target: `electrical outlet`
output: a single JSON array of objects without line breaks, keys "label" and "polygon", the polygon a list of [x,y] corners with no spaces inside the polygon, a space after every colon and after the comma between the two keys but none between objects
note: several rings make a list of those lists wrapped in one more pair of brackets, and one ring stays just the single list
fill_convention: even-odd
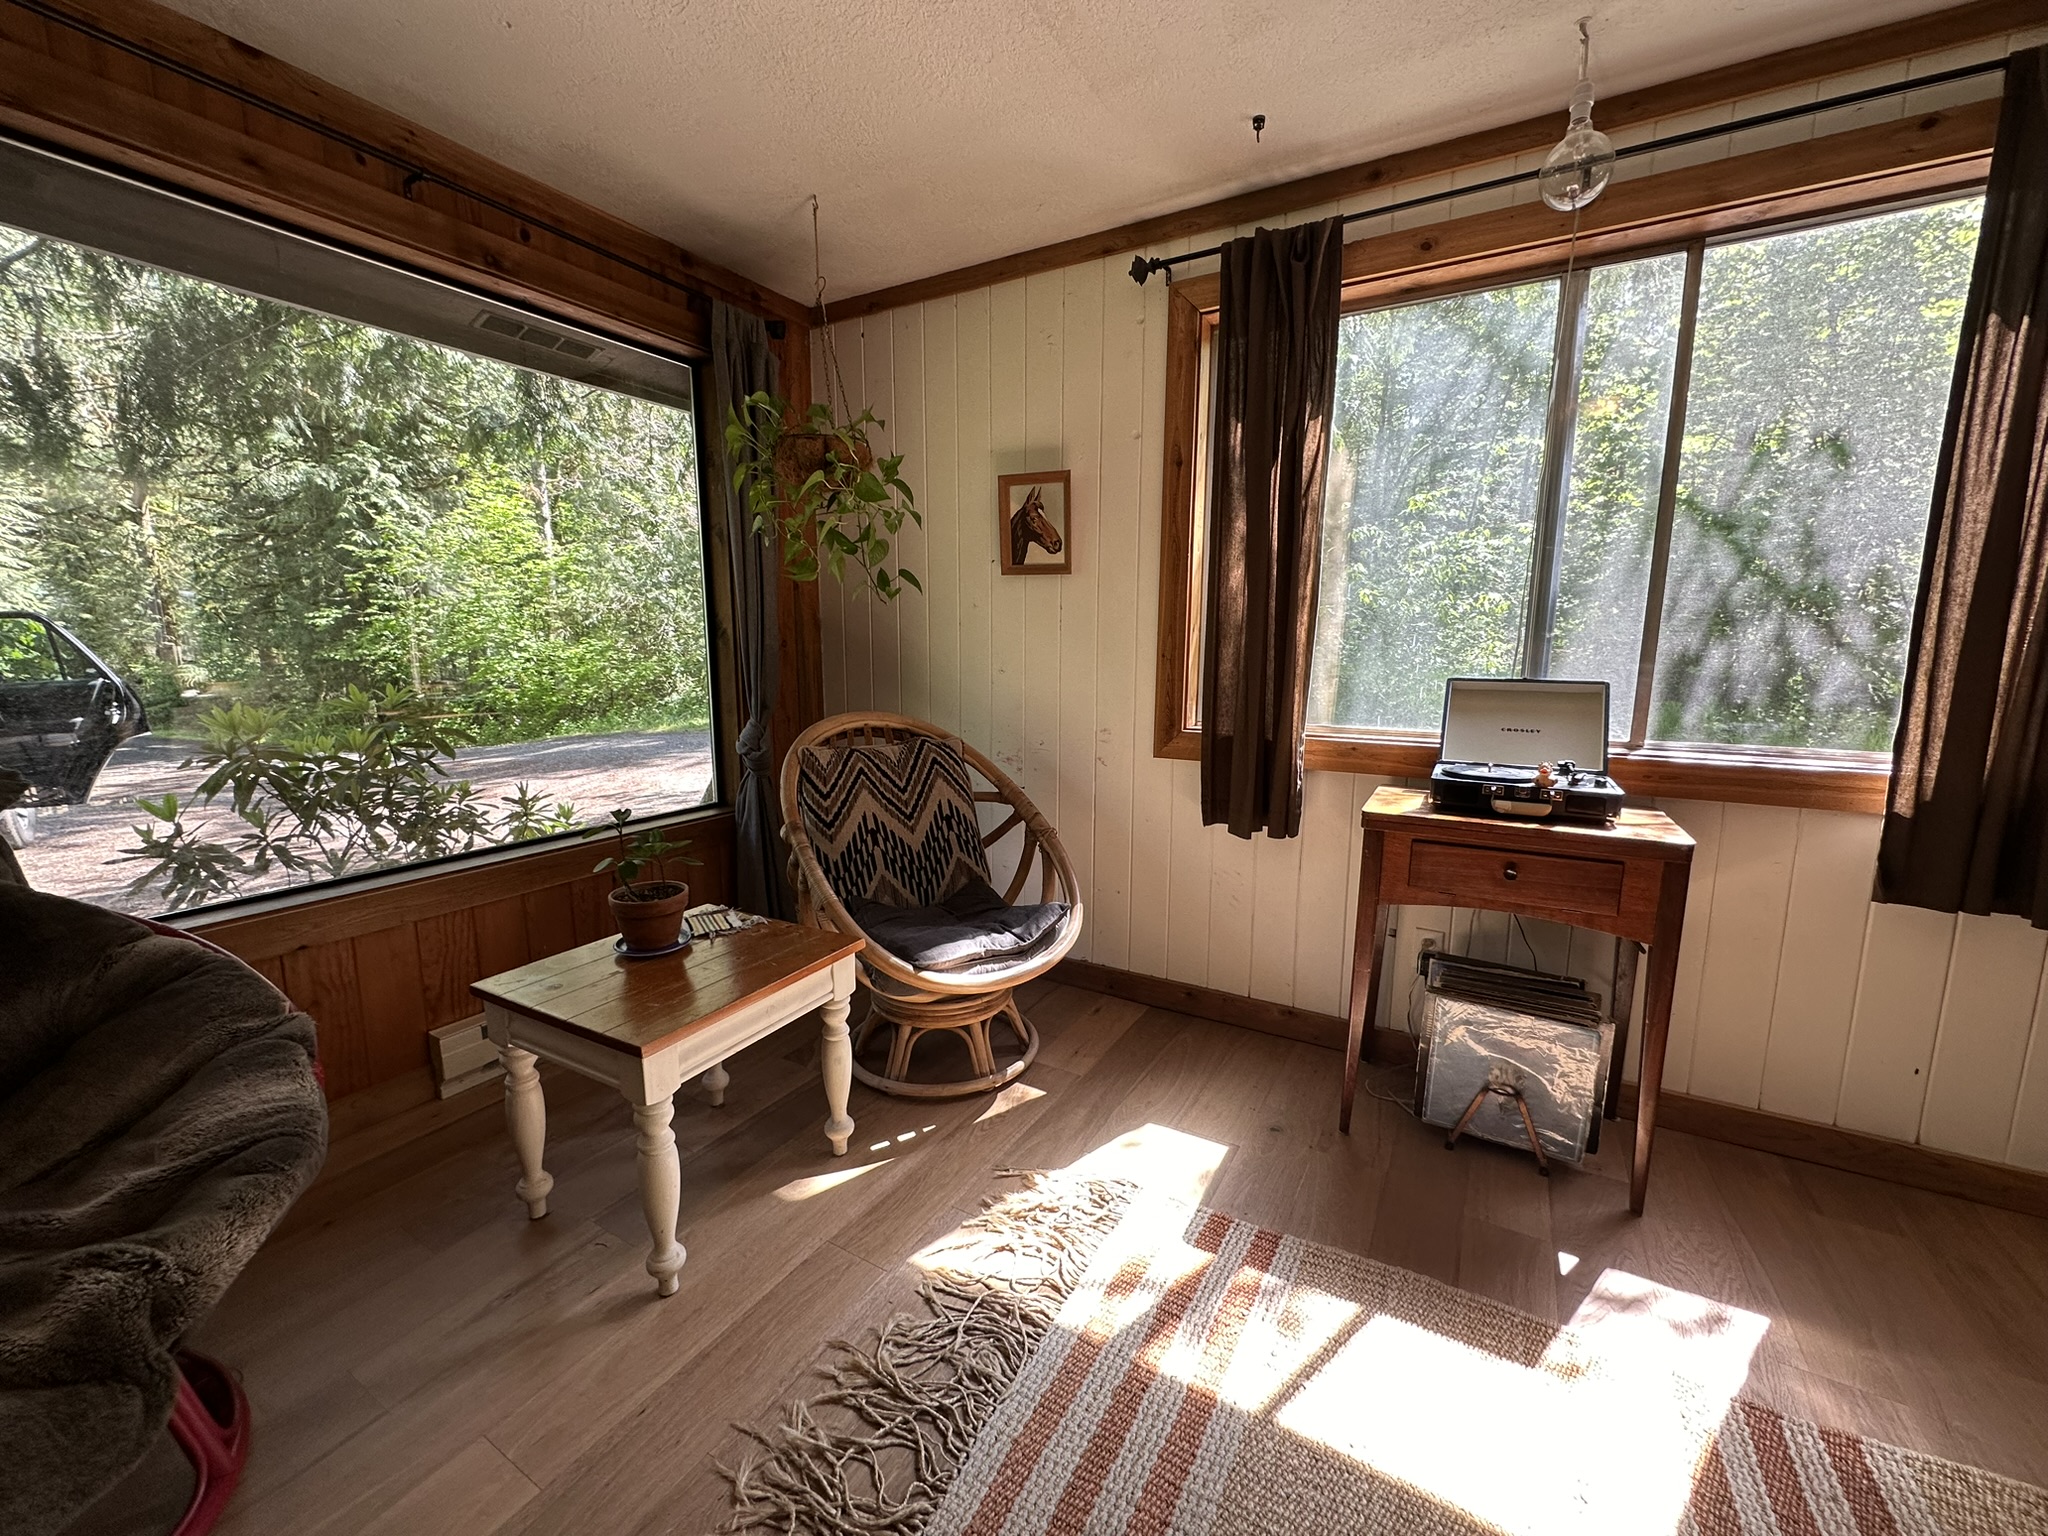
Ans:
[{"label": "electrical outlet", "polygon": [[1447,951],[1446,935],[1440,930],[1417,928],[1416,974],[1427,976],[1431,954]]}]

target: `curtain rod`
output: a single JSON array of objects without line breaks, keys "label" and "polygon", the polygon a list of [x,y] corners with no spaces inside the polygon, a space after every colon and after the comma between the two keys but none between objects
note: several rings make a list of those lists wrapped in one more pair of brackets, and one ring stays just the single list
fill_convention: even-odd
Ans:
[{"label": "curtain rod", "polygon": [[[1952,82],[2005,71],[2008,60],[2003,58],[1950,69],[1914,79],[1862,89],[1811,103],[1774,110],[1724,124],[1712,125],[1617,149],[1616,161],[1730,135],[1760,127]],[[1470,185],[1344,215],[1341,222],[1346,225],[1534,181],[1541,172],[1533,170],[1506,175]],[[1222,254],[1220,245],[1168,257],[1135,256],[1128,275],[1142,286],[1153,272],[1165,272],[1170,283],[1173,266]]]},{"label": "curtain rod", "polygon": [[[369,159],[374,159],[404,173],[401,194],[410,202],[415,186],[430,183],[685,294],[686,302],[702,299],[702,291],[691,283],[478,190],[393,151],[160,52],[42,0],[8,0],[18,8],[278,118]],[[768,319],[769,333],[779,339],[787,329],[780,319]]]}]

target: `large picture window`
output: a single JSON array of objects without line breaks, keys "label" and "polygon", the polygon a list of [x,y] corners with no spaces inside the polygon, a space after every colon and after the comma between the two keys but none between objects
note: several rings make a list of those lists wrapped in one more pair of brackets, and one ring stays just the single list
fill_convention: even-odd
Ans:
[{"label": "large picture window", "polygon": [[[57,200],[36,228],[0,228],[0,797],[0,827],[38,887],[139,912],[178,909],[573,831],[619,806],[656,816],[717,798],[705,566],[690,372],[680,364],[176,201],[160,265],[117,210],[141,191],[113,183],[105,201]],[[218,230],[221,268],[267,273],[262,286],[203,277],[207,230]],[[105,243],[61,238],[98,218]]]},{"label": "large picture window", "polygon": [[1896,717],[1922,541],[1981,206],[1974,197],[1714,243],[1542,279],[1346,315],[1343,323],[1310,723],[1344,732],[1435,732],[1447,676],[1473,674],[1588,677],[1609,682],[1617,742],[1870,753],[1887,750]]}]

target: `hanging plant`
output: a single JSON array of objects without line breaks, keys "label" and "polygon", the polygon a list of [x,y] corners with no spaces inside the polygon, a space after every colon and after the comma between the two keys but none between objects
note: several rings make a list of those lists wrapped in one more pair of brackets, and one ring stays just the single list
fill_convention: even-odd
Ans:
[{"label": "hanging plant", "polygon": [[889,602],[907,586],[923,591],[917,575],[898,561],[892,566],[893,541],[907,519],[922,524],[910,486],[900,477],[901,453],[877,459],[867,433],[884,425],[868,410],[842,422],[829,404],[813,404],[805,412],[764,392],[751,395],[729,412],[725,433],[735,492],[746,494],[755,532],[780,539],[784,569],[794,580],[815,580],[823,568],[844,583],[849,563],[860,571],[864,585]]},{"label": "hanging plant", "polygon": [[877,457],[868,434],[886,427],[868,408],[851,416],[824,300],[826,284],[818,263],[818,199],[812,196],[816,293],[825,354],[827,402],[802,409],[763,391],[753,394],[729,409],[724,436],[736,494],[745,494],[755,533],[780,541],[784,571],[794,580],[816,580],[822,568],[843,584],[850,564],[860,573],[860,584],[886,602],[894,600],[907,586],[923,591],[915,573],[890,557],[905,520],[923,524],[910,487],[901,476],[902,454]]}]

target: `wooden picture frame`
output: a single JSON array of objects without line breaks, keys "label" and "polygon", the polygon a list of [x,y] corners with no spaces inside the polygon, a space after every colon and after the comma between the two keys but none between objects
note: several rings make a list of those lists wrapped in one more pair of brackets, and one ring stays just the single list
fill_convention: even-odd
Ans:
[{"label": "wooden picture frame", "polygon": [[[997,490],[997,542],[1003,575],[1070,574],[1072,569],[1073,529],[1070,470],[1061,469],[999,476]],[[1038,537],[1034,538],[1024,524],[1025,507],[1036,494]],[[1045,547],[1043,536],[1055,537],[1059,543],[1056,551]]]}]

